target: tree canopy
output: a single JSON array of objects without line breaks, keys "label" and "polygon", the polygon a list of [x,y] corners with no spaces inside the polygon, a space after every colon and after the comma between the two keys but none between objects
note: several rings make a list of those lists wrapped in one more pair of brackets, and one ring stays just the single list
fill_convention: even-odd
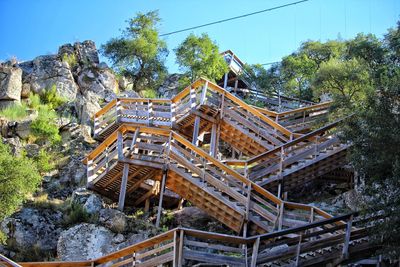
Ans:
[{"label": "tree canopy", "polygon": [[228,66],[223,58],[220,54],[218,47],[210,38],[208,35],[203,33],[202,35],[198,37],[193,34],[191,34],[174,50],[176,54],[176,61],[185,74],[189,79],[191,83],[202,76],[214,81],[221,78],[228,70]]},{"label": "tree canopy", "polygon": [[165,42],[159,38],[159,34],[157,26],[160,21],[157,11],[152,11],[145,14],[139,13],[133,18],[127,21],[128,25],[122,33],[121,37],[112,39],[102,46],[102,53],[110,59],[116,72],[128,77],[132,80],[133,90],[138,91],[156,87],[162,83],[167,73],[164,62],[168,52]]}]

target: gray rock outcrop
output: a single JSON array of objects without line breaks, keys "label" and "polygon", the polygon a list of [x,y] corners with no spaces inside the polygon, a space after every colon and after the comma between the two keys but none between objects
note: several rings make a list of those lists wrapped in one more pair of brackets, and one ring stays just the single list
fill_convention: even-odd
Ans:
[{"label": "gray rock outcrop", "polygon": [[121,233],[125,231],[127,225],[127,221],[124,213],[118,210],[114,209],[101,209],[99,213],[99,223],[103,225],[112,231],[116,233]]},{"label": "gray rock outcrop", "polygon": [[21,250],[25,250],[35,246],[39,247],[42,250],[56,250],[58,237],[61,232],[59,225],[62,221],[63,215],[61,211],[43,210],[39,210],[31,208],[25,208],[11,217],[6,219],[1,223],[0,228],[6,235],[8,239],[14,240],[15,248]]},{"label": "gray rock outcrop", "polygon": [[21,96],[22,84],[22,71],[20,68],[5,63],[0,65],[0,101],[6,101],[11,102],[16,101],[20,101]]},{"label": "gray rock outcrop", "polygon": [[87,260],[96,258],[133,244],[141,241],[148,237],[146,234],[135,234],[126,238],[121,234],[116,234],[104,227],[91,224],[83,223],[66,230],[61,233],[57,244],[57,254],[60,261],[72,261]]},{"label": "gray rock outcrop", "polygon": [[95,194],[91,191],[90,191],[85,188],[79,188],[73,192],[72,197],[72,202],[75,203],[82,205],[86,210],[88,213],[92,214],[98,212],[102,209],[103,205],[103,203],[100,197]]},{"label": "gray rock outcrop", "polygon": [[41,93],[45,90],[48,90],[55,86],[57,91],[60,96],[72,102],[76,97],[78,91],[78,87],[75,82],[74,78],[68,63],[62,61],[59,55],[47,55],[45,56],[40,56],[31,61],[24,62],[19,64],[23,71],[22,81],[25,87],[28,83],[30,90],[36,93]]}]

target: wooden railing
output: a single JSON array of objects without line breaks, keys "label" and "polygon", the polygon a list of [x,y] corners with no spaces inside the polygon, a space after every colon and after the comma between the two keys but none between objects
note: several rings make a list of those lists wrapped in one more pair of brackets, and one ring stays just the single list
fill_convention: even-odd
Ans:
[{"label": "wooden railing", "polygon": [[302,226],[277,232],[259,235],[248,238],[184,228],[176,228],[156,236],[104,256],[91,260],[76,262],[30,262],[20,263],[21,266],[28,267],[44,266],[51,267],[61,267],[65,266],[78,267],[101,266],[159,266],[163,264],[172,264],[172,266],[186,266],[198,264],[228,264],[234,266],[254,266],[264,264],[280,264],[287,263],[298,266],[302,264],[321,264],[333,261],[337,264],[359,253],[371,252],[378,247],[368,242],[368,231],[372,226],[361,228],[365,223],[367,219],[359,218],[355,213],[328,219]]},{"label": "wooden railing", "polygon": [[0,255],[0,267],[21,267],[21,265],[15,262],[1,254]]},{"label": "wooden railing", "polygon": [[327,102],[311,105],[304,107],[283,112],[277,112],[262,108],[254,107],[259,111],[264,114],[272,118],[280,124],[293,132],[307,130],[311,128],[315,124],[326,118],[332,103],[331,101]]},{"label": "wooden railing", "polygon": [[265,231],[269,231],[302,225],[312,221],[331,217],[330,215],[315,207],[307,205],[288,202],[282,200],[223,163],[211,156],[206,152],[193,144],[177,133],[169,129],[154,128],[144,126],[122,125],[119,129],[106,139],[101,145],[88,155],[85,161],[87,165],[88,179],[89,184],[99,180],[113,166],[119,161],[127,163],[162,169],[167,164],[180,164],[201,180],[205,187],[211,187],[229,197],[220,197],[229,207],[230,199],[241,205],[240,213],[245,214],[245,221],[252,221]]},{"label": "wooden railing", "polygon": [[225,111],[229,109],[240,117],[244,117],[250,120],[254,123],[254,128],[266,129],[273,137],[287,140],[293,137],[291,132],[255,108],[236,97],[217,85],[205,79],[201,78],[183,90],[171,99],[165,99],[119,98],[114,100],[109,103],[94,116],[94,128],[95,136],[97,136],[108,127],[114,123],[129,123],[140,124],[150,126],[159,126],[172,127],[178,119],[188,114],[189,111],[194,109],[199,105],[211,105]]}]

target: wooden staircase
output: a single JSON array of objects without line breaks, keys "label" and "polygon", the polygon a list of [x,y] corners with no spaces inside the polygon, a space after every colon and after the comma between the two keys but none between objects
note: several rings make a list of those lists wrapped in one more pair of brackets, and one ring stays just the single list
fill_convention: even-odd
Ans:
[{"label": "wooden staircase", "polygon": [[[125,195],[134,194],[135,198],[130,201],[139,204],[145,200],[143,196],[151,197],[159,192],[163,192],[163,187],[158,191],[154,191],[154,186],[160,183],[172,191],[191,202],[236,232],[249,231],[249,234],[261,233],[303,225],[311,221],[319,220],[332,217],[316,207],[283,201],[226,165],[222,163],[172,130],[141,126],[142,127],[123,124],[96,149],[86,159],[88,174],[88,186],[105,194],[110,194],[114,199],[118,196],[121,201],[121,191]],[[147,182],[148,187],[153,184],[153,188],[147,188],[138,184]],[[136,197],[135,190],[143,188]],[[109,151],[109,156],[105,157],[105,151]]]}]

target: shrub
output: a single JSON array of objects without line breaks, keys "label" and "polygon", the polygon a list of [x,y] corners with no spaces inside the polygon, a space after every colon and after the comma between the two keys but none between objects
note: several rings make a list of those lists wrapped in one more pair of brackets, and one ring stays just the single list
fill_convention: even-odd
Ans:
[{"label": "shrub", "polygon": [[29,107],[33,109],[38,110],[40,105],[41,105],[41,101],[40,96],[31,92],[29,95],[28,102]]},{"label": "shrub", "polygon": [[36,190],[41,181],[41,177],[33,161],[23,156],[16,157],[11,154],[10,149],[7,145],[0,142],[0,217],[0,221],[13,213],[23,201],[25,201],[28,196]]},{"label": "shrub", "polygon": [[36,157],[34,157],[34,161],[36,164],[38,171],[42,174],[43,174],[50,171],[54,169],[54,164],[52,160],[52,157],[49,152],[42,148]]},{"label": "shrub", "polygon": [[142,91],[141,90],[142,97],[145,98],[157,98],[157,94],[155,90],[151,89],[146,89]]},{"label": "shrub", "polygon": [[20,104],[14,104],[4,109],[0,110],[0,116],[2,116],[10,120],[16,120],[24,118],[28,115],[26,110],[27,108],[26,104],[24,103]]},{"label": "shrub", "polygon": [[68,101],[57,93],[57,90],[56,85],[54,85],[50,88],[45,90],[45,92],[41,95],[41,99],[42,103],[48,106],[49,106],[50,109],[56,109]]},{"label": "shrub", "polygon": [[74,68],[78,63],[77,59],[75,54],[70,54],[64,53],[62,56],[62,61],[68,63],[68,65],[71,67],[69,68]]},{"label": "shrub", "polygon": [[71,203],[71,204],[67,210],[67,212],[65,216],[64,217],[64,225],[66,226],[70,226],[78,223],[85,222],[90,222],[92,221],[92,217],[86,210],[83,206],[77,203]]},{"label": "shrub", "polygon": [[45,141],[50,140],[51,144],[55,144],[61,141],[61,137],[59,134],[59,130],[57,125],[55,121],[57,117],[56,111],[50,109],[48,105],[40,105],[37,119],[32,122],[31,126],[32,134],[36,137],[38,141]]}]

